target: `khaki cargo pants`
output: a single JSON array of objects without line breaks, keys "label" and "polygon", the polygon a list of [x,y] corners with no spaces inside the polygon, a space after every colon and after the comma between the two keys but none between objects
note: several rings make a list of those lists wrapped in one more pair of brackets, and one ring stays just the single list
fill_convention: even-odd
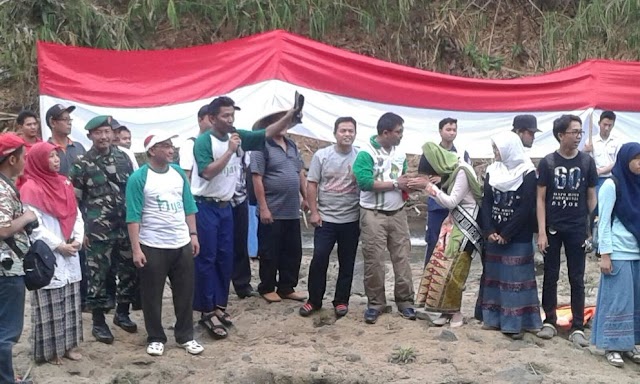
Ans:
[{"label": "khaki cargo pants", "polygon": [[362,250],[364,261],[364,286],[368,301],[368,307],[376,310],[383,311],[386,305],[385,286],[385,247],[389,252],[395,276],[394,294],[395,300],[399,312],[414,305],[414,293],[411,267],[409,261],[411,247],[410,242],[410,235],[406,212],[402,209],[393,213],[360,208],[360,222]]}]

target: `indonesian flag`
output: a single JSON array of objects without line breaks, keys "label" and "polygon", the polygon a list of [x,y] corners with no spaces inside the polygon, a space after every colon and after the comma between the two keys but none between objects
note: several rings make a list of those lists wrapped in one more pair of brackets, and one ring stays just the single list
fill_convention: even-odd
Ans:
[{"label": "indonesian flag", "polygon": [[511,130],[514,115],[526,113],[536,115],[540,129],[531,152],[531,157],[541,157],[559,147],[551,132],[553,119],[570,112],[583,118],[585,132],[592,123],[594,136],[598,132],[597,123],[602,110],[613,109],[618,117],[614,132],[622,141],[639,140],[637,128],[640,124],[640,88],[636,85],[640,74],[640,63],[592,60],[561,70],[542,75],[509,80],[485,80],[457,77],[415,69],[356,54],[279,30],[226,42],[183,49],[142,51],[119,51],[74,47],[42,42],[37,45],[40,86],[40,109],[43,121],[43,135],[47,138],[51,133],[44,125],[44,114],[54,104],[74,105],[72,139],[88,144],[84,124],[96,115],[110,114],[132,131],[134,151],[142,153],[145,134],[152,129],[160,129],[181,135],[175,144],[197,134],[197,110],[217,96],[228,95],[243,109],[237,112],[235,126],[249,130],[257,120],[270,113],[292,108],[295,90],[306,96],[303,124],[293,127],[292,133],[333,142],[333,124],[339,116],[352,116],[358,121],[356,145],[364,146],[376,131],[377,120],[384,112],[395,112],[404,118],[404,136],[399,149],[407,153],[421,153],[421,145],[427,141],[439,141],[438,122],[445,117],[458,118],[458,136],[455,143],[459,150],[466,149],[473,158],[492,158],[490,136]]}]

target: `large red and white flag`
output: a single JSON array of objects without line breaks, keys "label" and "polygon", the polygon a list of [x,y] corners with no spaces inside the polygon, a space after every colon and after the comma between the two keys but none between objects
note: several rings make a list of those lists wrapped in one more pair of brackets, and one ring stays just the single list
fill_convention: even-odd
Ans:
[{"label": "large red and white flag", "polygon": [[[54,104],[75,105],[72,138],[87,143],[83,127],[88,120],[99,114],[110,114],[133,131],[133,150],[141,151],[143,138],[150,129],[163,129],[180,134],[182,140],[197,133],[197,110],[217,96],[228,95],[243,109],[236,113],[236,128],[251,128],[254,122],[268,113],[292,107],[294,91],[298,90],[306,96],[303,124],[295,127],[291,132],[328,141],[333,140],[333,123],[339,116],[353,116],[358,122],[357,144],[362,145],[375,133],[377,120],[384,112],[395,112],[405,119],[405,132],[400,149],[408,153],[420,153],[422,144],[427,141],[438,141],[438,121],[446,117],[457,118],[459,131],[456,146],[464,148],[475,158],[492,158],[490,136],[511,130],[514,115],[525,113],[535,114],[542,132],[536,138],[531,156],[540,157],[558,147],[551,133],[552,121],[564,113],[579,114],[587,126],[593,120],[595,135],[601,110],[612,109],[619,115],[614,132],[624,141],[637,140],[640,121],[640,87],[636,84],[640,74],[640,63],[593,60],[543,75],[510,80],[483,80],[450,76],[411,68],[356,54],[279,30],[231,41],[183,49],[144,51],[117,51],[74,47],[42,42],[37,43],[40,86],[40,108],[42,116]],[[48,138],[49,130],[43,126],[43,134]]]}]

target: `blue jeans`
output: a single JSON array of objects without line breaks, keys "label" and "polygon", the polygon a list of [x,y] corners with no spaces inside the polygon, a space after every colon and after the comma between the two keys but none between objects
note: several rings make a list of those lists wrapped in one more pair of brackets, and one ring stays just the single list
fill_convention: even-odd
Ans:
[{"label": "blue jeans", "polygon": [[213,203],[201,202],[196,202],[198,210],[196,214],[196,221],[200,246],[200,254],[194,258],[195,273],[194,284],[195,288],[193,306],[194,311],[205,312],[210,312],[217,308],[225,309],[228,302],[229,291],[234,265],[234,225],[231,205],[221,208]]},{"label": "blue jeans", "polygon": [[449,209],[438,209],[434,210],[428,211],[427,224],[427,229],[425,239],[427,243],[427,247],[425,257],[425,261],[424,265],[426,266],[429,261],[439,237],[440,231],[443,223],[449,213]]},{"label": "blue jeans", "polygon": [[15,383],[15,377],[12,362],[12,348],[14,344],[18,342],[23,329],[24,310],[25,302],[25,291],[24,278],[21,276],[0,276],[0,384]]}]

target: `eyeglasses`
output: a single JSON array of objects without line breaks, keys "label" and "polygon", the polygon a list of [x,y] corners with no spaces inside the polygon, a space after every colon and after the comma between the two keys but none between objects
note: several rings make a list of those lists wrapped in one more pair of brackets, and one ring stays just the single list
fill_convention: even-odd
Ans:
[{"label": "eyeglasses", "polygon": [[70,118],[55,118],[57,119],[52,119],[54,120],[67,122],[71,122],[74,120]]},{"label": "eyeglasses", "polygon": [[160,148],[166,148],[166,149],[170,148],[175,149],[175,147],[170,143],[159,143],[154,145],[154,146]]},{"label": "eyeglasses", "polygon": [[571,131],[567,131],[564,133],[578,136],[581,136],[585,134],[585,131],[579,130],[573,130]]}]

